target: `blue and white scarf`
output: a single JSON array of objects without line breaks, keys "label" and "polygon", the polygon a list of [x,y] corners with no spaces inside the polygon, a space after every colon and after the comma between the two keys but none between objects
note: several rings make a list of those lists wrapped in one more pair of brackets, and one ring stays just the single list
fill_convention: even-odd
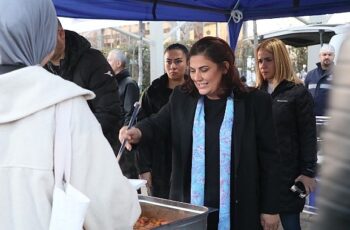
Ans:
[{"label": "blue and white scarf", "polygon": [[[220,144],[220,194],[219,217],[219,224],[218,226],[219,230],[230,230],[230,199],[231,195],[230,186],[231,164],[232,135],[234,112],[234,102],[232,97],[227,97],[224,119],[221,125],[219,138]],[[195,114],[193,129],[192,163],[191,178],[191,204],[198,205],[204,205],[204,195],[205,173],[205,134],[204,103],[204,99],[202,96],[198,101]]]}]

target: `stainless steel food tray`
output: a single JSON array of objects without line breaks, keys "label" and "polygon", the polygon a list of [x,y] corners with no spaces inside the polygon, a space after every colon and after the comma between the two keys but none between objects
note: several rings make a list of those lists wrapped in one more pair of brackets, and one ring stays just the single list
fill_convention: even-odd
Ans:
[{"label": "stainless steel food tray", "polygon": [[153,218],[159,218],[168,221],[169,223],[153,229],[180,229],[197,230],[201,230],[206,229],[207,224],[208,208],[201,206],[197,206],[185,203],[164,199],[149,196],[139,195],[139,201],[141,206],[142,212],[142,216]]}]

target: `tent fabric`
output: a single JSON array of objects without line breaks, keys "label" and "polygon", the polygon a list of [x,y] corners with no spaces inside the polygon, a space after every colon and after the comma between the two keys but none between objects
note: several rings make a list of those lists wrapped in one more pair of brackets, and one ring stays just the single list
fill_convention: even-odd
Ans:
[{"label": "tent fabric", "polygon": [[291,17],[332,13],[337,13],[350,11],[350,0],[53,0],[58,16],[75,18],[98,19],[133,20],[152,21],[194,21],[217,22],[229,22],[230,36],[231,46],[235,46],[242,23],[242,21],[236,23],[230,20],[231,12],[234,9],[240,10],[243,15],[243,21],[250,20],[284,17]]}]

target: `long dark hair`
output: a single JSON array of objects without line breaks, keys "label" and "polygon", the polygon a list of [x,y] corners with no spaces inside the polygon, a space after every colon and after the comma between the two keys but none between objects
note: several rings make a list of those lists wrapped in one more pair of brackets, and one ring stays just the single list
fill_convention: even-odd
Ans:
[{"label": "long dark hair", "polygon": [[[239,76],[239,72],[235,66],[235,57],[230,47],[223,39],[215,37],[208,36],[201,39],[196,42],[191,48],[189,54],[189,59],[193,56],[200,55],[204,56],[221,67],[221,68],[225,68],[225,61],[229,64],[227,71],[227,73],[223,75],[218,92],[218,96],[221,98],[225,98],[233,93],[238,95],[246,91],[246,89],[240,80]],[[198,91],[193,82],[191,78],[187,78],[185,82],[182,87],[183,90],[191,94],[198,94]]]}]

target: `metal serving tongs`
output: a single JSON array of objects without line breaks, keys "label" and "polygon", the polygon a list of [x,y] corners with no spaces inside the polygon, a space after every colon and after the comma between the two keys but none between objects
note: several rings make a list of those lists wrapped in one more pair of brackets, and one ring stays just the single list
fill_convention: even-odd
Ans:
[{"label": "metal serving tongs", "polygon": [[[134,103],[134,108],[130,121],[129,121],[127,129],[129,129],[134,125],[139,111],[141,107],[141,102],[139,101]],[[125,147],[127,140],[123,140],[123,142],[118,152],[117,159],[118,163],[119,162],[122,155],[125,149]]]}]

